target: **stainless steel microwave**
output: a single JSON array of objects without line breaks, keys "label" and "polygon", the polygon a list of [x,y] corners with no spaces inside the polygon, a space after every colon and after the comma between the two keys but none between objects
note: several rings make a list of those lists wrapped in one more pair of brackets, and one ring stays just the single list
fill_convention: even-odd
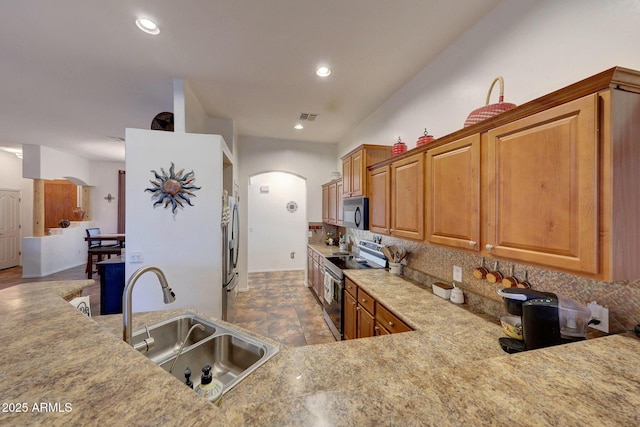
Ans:
[{"label": "stainless steel microwave", "polygon": [[354,228],[362,230],[369,230],[369,199],[365,197],[355,197],[353,198],[347,198],[343,199],[343,226],[349,228]]}]

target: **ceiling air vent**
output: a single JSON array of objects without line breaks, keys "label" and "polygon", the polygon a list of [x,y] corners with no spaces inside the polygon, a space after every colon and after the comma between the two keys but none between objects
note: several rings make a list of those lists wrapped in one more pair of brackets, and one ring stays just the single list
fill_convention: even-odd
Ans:
[{"label": "ceiling air vent", "polygon": [[313,121],[317,118],[318,114],[306,113],[302,112],[304,113],[301,113],[299,119],[303,121]]}]

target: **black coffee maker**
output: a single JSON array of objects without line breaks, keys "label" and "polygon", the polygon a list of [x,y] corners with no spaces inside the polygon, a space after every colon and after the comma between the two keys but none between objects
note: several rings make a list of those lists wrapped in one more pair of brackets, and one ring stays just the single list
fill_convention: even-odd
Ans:
[{"label": "black coffee maker", "polygon": [[497,292],[504,300],[507,311],[512,315],[521,316],[522,334],[523,340],[503,337],[499,339],[500,344],[504,351],[511,353],[547,347],[580,340],[586,339],[586,329],[591,320],[590,310],[583,304],[568,297],[551,293],[527,289],[513,288],[505,288]]}]

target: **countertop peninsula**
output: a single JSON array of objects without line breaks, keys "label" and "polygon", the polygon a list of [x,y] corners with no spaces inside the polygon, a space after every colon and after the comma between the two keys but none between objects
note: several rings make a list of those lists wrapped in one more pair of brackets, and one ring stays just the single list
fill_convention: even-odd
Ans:
[{"label": "countertop peninsula", "polygon": [[[627,333],[513,355],[504,354],[496,341],[503,333],[497,322],[432,295],[430,289],[381,270],[346,271],[346,275],[416,330],[406,333],[334,343],[282,349],[276,356],[227,393],[220,409],[208,403],[121,341],[121,315],[99,316],[88,319],[62,298],[76,293],[93,281],[25,283],[0,291],[0,310],[2,314],[3,367],[0,373],[0,393],[7,410],[0,414],[0,424],[7,425],[326,425],[617,425],[640,425],[640,403],[640,339]],[[154,322],[188,310],[171,310],[134,314],[134,329],[140,328],[144,322]],[[34,412],[33,404],[58,403],[59,411]],[[9,411],[9,403],[28,403],[26,414]]]}]

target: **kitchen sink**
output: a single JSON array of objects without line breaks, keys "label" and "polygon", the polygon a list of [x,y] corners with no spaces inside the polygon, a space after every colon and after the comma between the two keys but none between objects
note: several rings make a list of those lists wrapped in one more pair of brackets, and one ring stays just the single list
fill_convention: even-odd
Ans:
[{"label": "kitchen sink", "polygon": [[[216,332],[216,327],[212,322],[197,315],[190,313],[168,319],[164,321],[148,326],[149,334],[155,339],[155,346],[144,354],[155,363],[159,364],[175,355],[178,351],[183,341],[187,340],[184,346],[186,348],[210,336]],[[142,342],[147,336],[146,330],[143,329],[136,332],[132,335],[132,345]],[[187,336],[188,330],[195,324],[200,324],[204,327],[204,331],[196,328]]]},{"label": "kitchen sink", "polygon": [[[189,313],[149,326],[149,331],[156,343],[155,348],[144,354],[152,361],[168,372],[176,361],[171,374],[183,382],[185,382],[184,370],[189,367],[192,373],[191,378],[195,388],[200,382],[202,366],[211,365],[213,377],[223,384],[223,394],[278,353],[279,348],[266,342],[193,313]],[[181,353],[178,353],[188,331],[195,324],[202,324],[205,328],[204,332],[195,327],[188,337]],[[133,336],[133,343],[140,342],[146,337],[146,330],[139,330]]]},{"label": "kitchen sink", "polygon": [[335,256],[346,256],[351,254],[348,252],[342,251],[338,251],[340,252],[333,252],[332,255]]}]

